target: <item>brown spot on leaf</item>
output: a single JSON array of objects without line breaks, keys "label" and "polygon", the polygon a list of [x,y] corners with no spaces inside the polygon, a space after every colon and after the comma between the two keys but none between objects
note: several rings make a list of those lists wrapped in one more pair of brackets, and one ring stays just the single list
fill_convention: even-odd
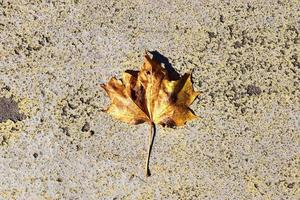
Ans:
[{"label": "brown spot on leaf", "polygon": [[140,124],[145,122],[145,121],[141,119],[136,119],[138,120],[134,120],[133,124],[135,125]]},{"label": "brown spot on leaf", "polygon": [[175,94],[171,94],[169,100],[170,105],[171,104],[175,104],[177,100],[177,95]]},{"label": "brown spot on leaf", "polygon": [[137,96],[135,90],[131,89],[131,97],[134,102],[137,98]]},{"label": "brown spot on leaf", "polygon": [[171,128],[176,126],[176,123],[174,122],[175,121],[170,118],[166,118],[166,120],[165,118],[162,122],[158,123],[164,127],[166,126]]}]

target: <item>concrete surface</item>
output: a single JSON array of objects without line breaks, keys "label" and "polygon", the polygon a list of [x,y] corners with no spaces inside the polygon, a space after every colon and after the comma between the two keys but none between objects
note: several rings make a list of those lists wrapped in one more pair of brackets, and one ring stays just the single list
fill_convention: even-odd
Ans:
[{"label": "concrete surface", "polygon": [[[154,0],[144,1],[98,1],[88,0],[59,1],[1,0],[0,5],[0,97],[19,106],[13,110],[20,117],[5,115],[0,125],[0,199],[294,199],[300,199],[300,4],[299,0],[229,1],[204,1],[196,0],[158,1]],[[194,87],[202,93],[192,107],[201,118],[181,128],[172,129],[159,127],[151,160],[152,177],[147,178],[143,175],[149,127],[145,124],[133,126],[115,120],[101,111],[110,101],[98,84],[108,81],[113,76],[120,77],[125,69],[139,69],[145,49],[156,50],[168,58],[173,67],[181,74],[193,70]]]}]

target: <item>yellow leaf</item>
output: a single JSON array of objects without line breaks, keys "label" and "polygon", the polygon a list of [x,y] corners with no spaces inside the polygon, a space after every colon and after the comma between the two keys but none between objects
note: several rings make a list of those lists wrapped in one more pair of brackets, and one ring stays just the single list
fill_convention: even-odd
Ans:
[{"label": "yellow leaf", "polygon": [[138,124],[148,122],[152,127],[150,137],[150,143],[147,161],[147,175],[151,175],[148,168],[151,149],[154,140],[155,130],[155,124],[165,125],[170,127],[183,125],[188,121],[197,117],[189,107],[198,95],[199,93],[194,91],[190,74],[186,74],[181,77],[174,80],[174,77],[165,69],[161,65],[158,61],[151,59],[146,51],[144,63],[140,71],[127,70],[123,74],[122,81],[115,78],[112,78],[108,83],[100,85],[105,89],[111,100],[111,104],[106,111],[107,113],[120,120],[132,124]]}]

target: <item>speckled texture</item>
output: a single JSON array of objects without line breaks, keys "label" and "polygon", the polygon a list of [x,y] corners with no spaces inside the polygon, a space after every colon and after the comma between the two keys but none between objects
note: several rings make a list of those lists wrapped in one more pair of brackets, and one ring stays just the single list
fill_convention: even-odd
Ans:
[{"label": "speckled texture", "polygon": [[[90,0],[50,1],[0,0],[0,97],[11,98],[18,103],[20,112],[27,117],[21,121],[4,121],[0,125],[0,199],[291,199],[300,199],[300,4],[298,0],[284,1],[265,0],[261,1],[160,1],[98,1]],[[100,111],[110,103],[99,84],[108,81],[111,76],[121,77],[121,73],[127,69],[138,69],[143,62],[142,57],[145,49],[156,50],[168,58],[173,67],[181,74],[192,70],[195,87],[202,93],[192,107],[201,118],[181,128],[171,129],[159,127],[151,160],[152,177],[144,177],[144,167],[149,127],[145,125],[131,126],[115,120]]]}]

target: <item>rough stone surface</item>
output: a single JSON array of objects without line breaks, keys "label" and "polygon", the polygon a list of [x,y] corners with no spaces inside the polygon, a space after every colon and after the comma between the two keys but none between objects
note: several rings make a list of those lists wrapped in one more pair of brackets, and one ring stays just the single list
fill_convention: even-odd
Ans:
[{"label": "rough stone surface", "polygon": [[[6,120],[0,124],[0,199],[294,199],[300,199],[300,36],[300,4],[298,0],[286,1],[241,1],[204,1],[194,0],[158,1],[154,0],[138,1],[123,0],[119,1],[70,0],[66,1],[32,1],[5,0],[0,2],[0,97],[12,99],[17,102],[20,110],[27,118],[21,121]],[[99,85],[114,76],[119,77],[125,69],[138,69],[143,62],[142,57],[145,49],[158,51],[167,58],[174,68],[181,74],[192,71],[195,87],[202,93],[193,105],[193,109],[201,118],[182,127],[174,129],[159,127],[151,160],[152,177],[144,177],[144,168],[149,128],[147,124],[132,126],[119,122],[100,111],[108,105],[109,100]],[[90,124],[88,133],[81,130],[86,121]]]}]

